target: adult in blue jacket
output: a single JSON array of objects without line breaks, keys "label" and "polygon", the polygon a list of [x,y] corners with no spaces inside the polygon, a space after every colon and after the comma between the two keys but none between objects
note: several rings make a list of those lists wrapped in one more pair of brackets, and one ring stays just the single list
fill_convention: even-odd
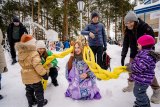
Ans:
[{"label": "adult in blue jacket", "polygon": [[98,22],[99,16],[99,14],[95,12],[94,11],[91,15],[91,21],[92,19],[91,23],[86,26],[84,30],[81,31],[81,34],[84,35],[88,35],[88,39],[89,45],[93,52],[95,56],[95,59],[97,55],[97,62],[102,68],[102,57],[103,51],[106,51],[107,47],[106,41],[106,37],[105,28],[103,24]]}]

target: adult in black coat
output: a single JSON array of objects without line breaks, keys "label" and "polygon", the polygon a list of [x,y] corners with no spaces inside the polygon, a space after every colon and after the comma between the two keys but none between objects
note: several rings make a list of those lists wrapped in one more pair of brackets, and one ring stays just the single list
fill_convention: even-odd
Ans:
[{"label": "adult in black coat", "polygon": [[15,43],[20,41],[22,35],[26,33],[27,35],[28,33],[28,32],[25,26],[23,26],[23,25],[17,17],[14,17],[13,20],[14,21],[10,24],[9,25],[7,30],[7,34],[8,40],[10,47],[10,51],[12,58],[12,64],[15,64],[17,62],[16,59],[16,55],[15,48],[14,47]]},{"label": "adult in black coat", "polygon": [[[121,59],[121,64],[124,65],[126,54],[127,56],[128,49],[130,46],[130,62],[132,62],[132,61],[135,57],[138,52],[137,43],[137,39],[145,34],[151,35],[151,36],[155,38],[153,30],[150,26],[139,18],[137,16],[133,11],[129,11],[125,17],[124,22],[126,26],[126,28],[124,38],[122,51],[121,56],[122,56]],[[153,94],[151,98],[151,101],[154,103],[160,103],[160,87],[157,81],[156,77],[155,77],[151,86],[153,90]],[[128,81],[128,86],[123,89],[123,92],[128,92],[132,91],[134,86],[134,83],[130,78],[129,76]]]}]

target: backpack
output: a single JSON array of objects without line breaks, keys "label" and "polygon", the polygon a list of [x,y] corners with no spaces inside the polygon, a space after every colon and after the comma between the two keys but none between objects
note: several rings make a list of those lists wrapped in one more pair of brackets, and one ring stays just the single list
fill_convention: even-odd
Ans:
[{"label": "backpack", "polygon": [[109,68],[111,72],[110,61],[111,59],[109,55],[104,51],[102,55],[102,68],[106,70]]}]

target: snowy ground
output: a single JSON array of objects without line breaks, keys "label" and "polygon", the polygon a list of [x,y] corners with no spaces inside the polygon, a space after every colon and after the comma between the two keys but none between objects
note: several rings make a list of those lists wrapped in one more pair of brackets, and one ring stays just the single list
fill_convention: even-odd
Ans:
[{"label": "snowy ground", "polygon": [[[62,59],[58,59],[60,68],[58,79],[59,85],[57,88],[50,84],[52,83],[49,81],[47,90],[45,92],[45,98],[48,99],[48,104],[44,107],[58,107],[56,106],[63,107],[132,107],[135,99],[132,92],[130,93],[123,93],[121,89],[127,85],[127,79],[128,75],[125,73],[120,75],[119,79],[104,81],[97,81],[97,84],[100,89],[101,95],[102,95],[102,99],[98,100],[86,101],[79,101],[73,100],[69,98],[65,98],[64,93],[67,88],[68,84],[65,78],[65,66],[68,60],[69,56],[66,56],[66,57]],[[25,95],[25,88],[21,80],[20,69],[21,69],[18,63],[13,66],[10,65],[11,61],[10,57],[7,52],[6,55],[7,63],[9,70],[9,72],[3,74],[2,85],[2,89],[0,92],[0,94],[4,95],[4,99],[0,101],[0,107],[27,107],[27,101]],[[111,57],[111,67],[119,66],[121,57],[120,56],[121,52],[121,48],[119,46],[113,45],[108,45],[108,53]],[[158,78],[159,84],[160,82],[160,63],[157,63],[156,74]],[[150,87],[147,91],[149,97],[149,99],[152,94],[152,91]],[[151,103],[151,107],[160,107],[160,104],[156,104],[156,105]],[[126,58],[126,62],[130,59]]]}]

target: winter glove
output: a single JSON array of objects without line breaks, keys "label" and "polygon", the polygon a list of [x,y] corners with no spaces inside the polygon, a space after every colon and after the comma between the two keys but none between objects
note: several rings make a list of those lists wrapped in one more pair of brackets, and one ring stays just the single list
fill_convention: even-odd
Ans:
[{"label": "winter glove", "polygon": [[108,49],[105,47],[103,47],[103,51],[106,51]]},{"label": "winter glove", "polygon": [[3,73],[7,72],[8,70],[8,68],[6,67],[4,67]]},{"label": "winter glove", "polygon": [[43,89],[46,90],[47,86],[47,82],[48,80],[41,79],[43,80],[41,81],[43,86]]},{"label": "winter glove", "polygon": [[125,56],[122,56],[121,59],[121,65],[124,66],[125,58]]},{"label": "winter glove", "polygon": [[47,73],[43,76],[41,77],[45,80],[48,80],[48,74]]},{"label": "winter glove", "polygon": [[130,63],[126,63],[128,64],[125,64],[126,68],[127,71],[131,73],[132,72]]},{"label": "winter glove", "polygon": [[160,53],[159,52],[151,51],[148,53],[155,58],[157,62],[160,61]]},{"label": "winter glove", "polygon": [[42,81],[43,89],[46,90],[47,86],[48,76],[47,72],[43,77],[42,75]]}]

